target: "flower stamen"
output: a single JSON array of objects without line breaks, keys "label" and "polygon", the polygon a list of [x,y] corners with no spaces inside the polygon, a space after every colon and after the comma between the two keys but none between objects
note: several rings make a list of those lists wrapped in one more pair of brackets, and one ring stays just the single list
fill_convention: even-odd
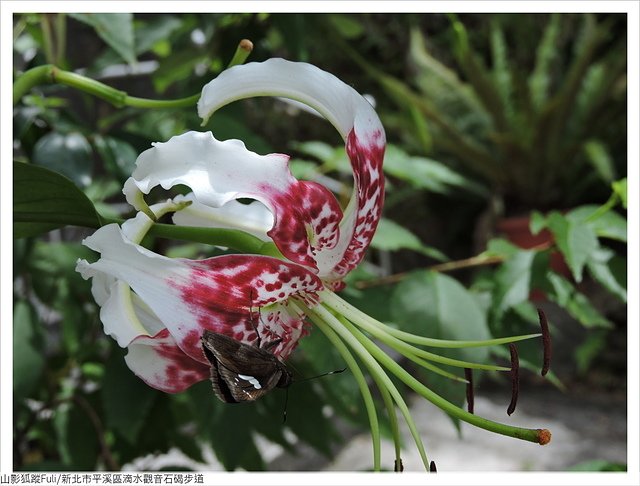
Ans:
[{"label": "flower stamen", "polygon": [[515,345],[512,342],[509,346],[511,358],[511,369],[512,391],[511,401],[508,407],[507,412],[509,416],[515,411],[517,403],[519,392],[519,359],[517,349]]},{"label": "flower stamen", "polygon": [[474,414],[474,400],[473,377],[473,371],[469,368],[465,368],[465,377],[467,381],[466,393],[467,403],[467,409],[469,413]]},{"label": "flower stamen", "polygon": [[551,354],[552,356],[551,337],[547,319],[545,314],[542,309],[537,308],[542,333],[543,353],[543,365],[541,371],[541,375],[544,376],[546,375],[550,368]]}]

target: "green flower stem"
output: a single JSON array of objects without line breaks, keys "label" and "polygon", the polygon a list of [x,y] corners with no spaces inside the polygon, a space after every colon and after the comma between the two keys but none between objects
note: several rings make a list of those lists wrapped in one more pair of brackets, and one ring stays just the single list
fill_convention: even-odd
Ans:
[{"label": "green flower stem", "polygon": [[350,333],[357,337],[362,344],[374,359],[381,363],[396,376],[416,392],[450,415],[483,429],[507,436],[537,443],[544,445],[550,441],[550,432],[545,429],[528,429],[495,422],[472,414],[462,409],[443,398],[418,381],[365,336],[351,323],[345,322],[345,332]]},{"label": "green flower stem", "polygon": [[14,107],[23,96],[36,86],[43,84],[50,84],[57,83],[72,87],[103,99],[116,107],[129,106],[143,108],[174,108],[194,106],[201,94],[174,100],[155,100],[132,97],[125,92],[114,88],[93,79],[71,72],[63,70],[50,64],[33,68],[25,72],[16,79],[13,86],[13,101]]},{"label": "green flower stem", "polygon": [[360,368],[347,347],[336,333],[320,319],[316,317],[313,321],[331,342],[341,355],[352,373],[354,377],[362,395],[370,424],[373,447],[373,467],[374,471],[380,471],[381,465],[381,446],[379,425],[374,402],[365,378]]},{"label": "green flower stem", "polygon": [[[372,375],[377,386],[386,408],[389,420],[392,437],[394,444],[396,464],[399,464],[401,460],[401,441],[396,412],[393,400],[389,392],[385,387],[381,380],[375,375]],[[341,316],[336,316],[338,320],[342,321],[345,317]]]},{"label": "green flower stem", "polygon": [[401,441],[397,417],[396,412],[392,398],[388,390],[383,386],[378,385],[380,393],[383,399],[389,419],[392,437],[393,438],[395,454],[396,464],[401,464]]},{"label": "green flower stem", "polygon": [[220,246],[229,247],[242,252],[251,253],[261,253],[261,249],[265,246],[263,241],[256,237],[248,233],[242,231],[222,228],[212,228],[189,226],[181,226],[168,224],[154,223],[150,229],[149,234],[159,237],[184,240]]},{"label": "green flower stem", "polygon": [[380,380],[384,388],[388,390],[396,403],[402,414],[415,442],[426,470],[429,470],[429,462],[421,439],[409,410],[404,400],[391,380],[377,361],[366,349],[353,332],[348,331],[344,324],[337,320],[330,311],[321,305],[311,309],[305,307],[305,313],[310,316],[316,316],[316,325],[320,321],[320,327],[325,326],[330,326],[356,353],[367,367],[374,378]]},{"label": "green flower stem", "polygon": [[431,338],[420,336],[393,328],[373,318],[350,304],[334,293],[328,293],[322,296],[324,302],[339,313],[346,316],[352,322],[358,325],[362,323],[370,324],[383,330],[387,333],[408,343],[418,344],[433,347],[453,349],[477,347],[481,347],[505,344],[540,337],[541,333],[513,336],[486,340],[470,341],[444,340]]},{"label": "green flower stem", "polygon": [[250,40],[246,39],[242,39],[239,43],[233,57],[227,66],[228,68],[233,66],[243,64],[251,53],[253,49],[253,44]]},{"label": "green flower stem", "polygon": [[334,294],[326,295],[323,292],[322,298],[325,303],[340,314],[344,315],[348,318],[355,324],[364,329],[386,344],[402,353],[410,359],[417,362],[412,356],[419,357],[432,361],[447,365],[465,368],[479,369],[495,371],[510,371],[510,368],[499,366],[468,362],[438,355],[415,347],[389,334],[383,329],[372,324],[369,315],[366,319],[359,315],[353,315],[333,297],[338,297]]}]

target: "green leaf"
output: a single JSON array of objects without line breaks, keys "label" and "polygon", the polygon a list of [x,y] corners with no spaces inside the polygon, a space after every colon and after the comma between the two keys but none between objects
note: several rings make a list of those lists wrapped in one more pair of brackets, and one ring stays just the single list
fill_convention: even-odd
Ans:
[{"label": "green leaf", "polygon": [[567,213],[566,218],[574,221],[578,224],[587,224],[598,237],[607,238],[627,243],[627,220],[615,211],[606,211],[593,219],[590,217],[599,210],[601,206],[591,205],[583,205]]},{"label": "green leaf", "polygon": [[[392,318],[400,329],[429,337],[444,339],[475,340],[489,339],[490,335],[485,315],[473,295],[459,283],[450,277],[439,273],[428,271],[420,271],[412,274],[396,287],[391,300]],[[464,386],[454,384],[430,373],[425,379],[429,387],[448,400],[461,405],[464,401]],[[439,351],[439,354],[470,361],[485,362],[489,356],[489,348],[466,348],[466,349]],[[452,418],[454,425],[458,426],[458,420]]]},{"label": "green leaf", "polygon": [[572,272],[574,279],[579,283],[582,279],[583,268],[592,252],[596,251],[599,247],[598,239],[593,228],[589,225],[564,216],[557,212],[552,212],[547,219],[549,228],[554,235],[556,243]]},{"label": "green leaf", "polygon": [[386,148],[384,169],[385,173],[392,176],[405,181],[415,187],[443,194],[449,194],[453,188],[465,189],[473,193],[482,195],[486,193],[486,189],[479,184],[463,176],[441,163],[434,160],[422,157],[410,156],[394,145],[390,145]]},{"label": "green leaf", "polygon": [[538,110],[546,102],[549,95],[549,86],[551,82],[553,65],[559,54],[558,43],[558,39],[560,32],[560,25],[561,15],[557,14],[552,14],[549,22],[547,25],[541,41],[536,50],[536,61],[534,69],[528,80],[530,95],[533,106]]},{"label": "green leaf", "polygon": [[601,331],[588,334],[584,342],[579,345],[574,352],[575,361],[578,372],[583,375],[588,371],[593,361],[599,356],[601,352],[606,346],[608,333]]},{"label": "green leaf", "polygon": [[514,255],[502,264],[495,274],[495,286],[493,291],[494,311],[498,320],[506,310],[527,300],[531,289],[532,266],[536,255],[535,251],[520,251]]},{"label": "green leaf", "polygon": [[612,182],[612,188],[615,194],[617,194],[620,199],[622,204],[625,209],[627,209],[627,177],[618,181]]},{"label": "green leaf", "polygon": [[[419,271],[412,274],[401,282],[394,291],[390,303],[392,319],[400,329],[426,336],[443,339],[476,340],[490,339],[490,335],[484,313],[471,293],[456,280],[446,275],[430,271]],[[483,362],[489,354],[485,348],[468,348],[460,350],[458,354],[466,359]]]},{"label": "green leaf", "polygon": [[386,251],[395,251],[403,249],[413,250],[442,262],[449,260],[447,256],[435,248],[424,245],[413,233],[391,220],[382,217],[379,224],[371,244],[373,248]]},{"label": "green leaf", "polygon": [[530,230],[533,235],[537,235],[541,231],[547,226],[547,220],[545,216],[541,213],[537,211],[533,211],[530,216]]},{"label": "green leaf", "polygon": [[17,403],[35,392],[45,364],[45,360],[41,332],[35,311],[27,301],[17,301],[14,306],[13,317],[14,321],[13,330],[13,398]]},{"label": "green leaf", "polygon": [[94,138],[94,145],[98,153],[102,159],[105,165],[113,175],[123,180],[129,177],[135,168],[135,163],[138,154],[134,148],[127,142],[109,136],[96,135]]},{"label": "green leaf", "polygon": [[627,291],[614,276],[608,263],[614,256],[613,252],[605,248],[601,248],[594,252],[590,256],[587,262],[587,267],[592,277],[613,294],[619,298],[623,302],[627,302]]},{"label": "green leaf", "polygon": [[481,255],[489,257],[491,256],[509,258],[513,256],[520,251],[520,248],[516,246],[507,240],[503,238],[492,238],[487,244],[487,249]]},{"label": "green leaf", "polygon": [[590,140],[584,144],[584,151],[588,160],[602,180],[607,183],[611,183],[615,177],[615,166],[611,156],[608,151],[607,146],[598,140]]},{"label": "green leaf", "polygon": [[73,13],[69,16],[79,21],[92,26],[98,35],[129,64],[134,64],[136,61],[134,41],[133,14],[129,13]]},{"label": "green leaf", "polygon": [[102,223],[91,201],[69,179],[53,171],[33,165],[18,162],[14,162],[13,168],[14,194],[14,238],[33,236],[70,224],[91,227],[99,227]]},{"label": "green leaf", "polygon": [[53,418],[53,423],[56,433],[58,450],[63,462],[68,469],[82,471],[95,470],[99,447],[96,431],[88,415],[97,413],[91,409],[91,405],[85,397],[78,397],[79,402],[74,401],[62,403],[57,409]]},{"label": "green leaf", "polygon": [[119,352],[113,352],[106,364],[101,390],[101,397],[107,425],[115,430],[131,444],[135,444],[139,434],[150,412],[158,392],[147,385],[135,375],[126,365],[123,354]]},{"label": "green leaf", "polygon": [[365,31],[365,29],[361,23],[349,15],[339,14],[329,14],[329,20],[333,26],[344,39],[354,39],[361,36]]},{"label": "green leaf", "polygon": [[586,328],[612,328],[612,323],[599,313],[582,293],[578,292],[571,282],[559,275],[553,272],[548,272],[547,277],[548,281],[551,285],[551,289],[548,293],[549,298],[563,308]]},{"label": "green leaf", "polygon": [[85,187],[89,185],[92,179],[93,159],[91,147],[85,137],[77,132],[66,133],[50,132],[38,140],[34,147],[33,154],[33,163],[64,175],[70,179],[79,187]]}]

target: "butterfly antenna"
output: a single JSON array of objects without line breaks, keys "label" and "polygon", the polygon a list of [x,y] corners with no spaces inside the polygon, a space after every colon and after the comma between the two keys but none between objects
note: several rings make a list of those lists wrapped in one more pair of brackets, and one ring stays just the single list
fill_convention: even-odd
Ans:
[{"label": "butterfly antenna", "polygon": [[283,424],[285,424],[287,419],[287,410],[289,389],[288,386],[285,390],[285,399],[283,411]]},{"label": "butterfly antenna", "polygon": [[328,372],[323,373],[315,376],[309,377],[294,381],[291,384],[304,382],[326,376],[336,374],[342,373],[342,372],[346,371],[346,368],[342,368],[344,369],[335,370]]}]

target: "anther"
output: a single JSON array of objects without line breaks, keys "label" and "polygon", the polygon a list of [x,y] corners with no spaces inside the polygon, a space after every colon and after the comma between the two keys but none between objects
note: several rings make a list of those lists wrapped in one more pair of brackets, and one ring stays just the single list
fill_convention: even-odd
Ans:
[{"label": "anther", "polygon": [[511,401],[509,405],[506,413],[510,416],[515,410],[517,402],[519,390],[519,361],[517,349],[514,343],[510,343],[509,346],[511,358],[511,369],[512,391]]},{"label": "anther", "polygon": [[430,472],[435,473],[437,472],[437,468],[436,467],[435,461],[432,460],[430,463],[430,467],[429,468]]},{"label": "anther", "polygon": [[547,320],[546,316],[541,309],[537,309],[542,333],[543,353],[543,365],[541,371],[541,375],[545,376],[549,370],[552,352],[551,337]]},{"label": "anther", "polygon": [[465,374],[465,378],[467,381],[466,393],[467,403],[467,409],[469,413],[474,414],[474,399],[473,378],[473,374],[471,368],[465,368],[464,370]]}]

